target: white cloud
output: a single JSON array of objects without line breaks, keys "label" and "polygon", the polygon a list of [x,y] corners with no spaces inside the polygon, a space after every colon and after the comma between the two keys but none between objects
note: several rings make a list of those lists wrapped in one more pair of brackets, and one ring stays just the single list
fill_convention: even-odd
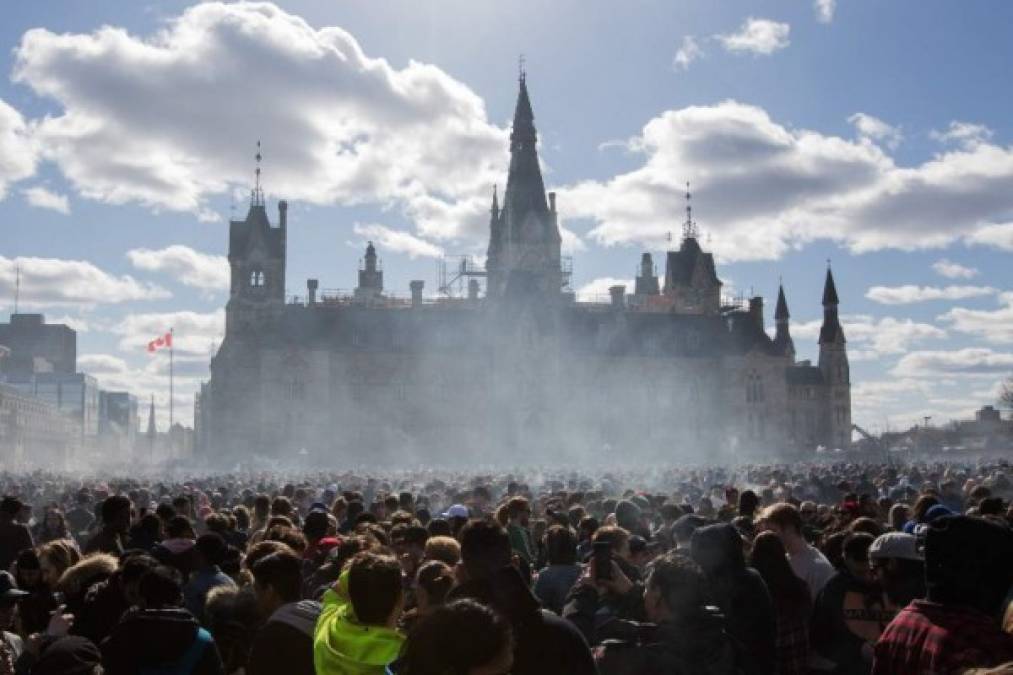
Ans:
[{"label": "white cloud", "polygon": [[952,351],[918,351],[907,354],[900,359],[892,374],[899,376],[916,377],[968,376],[988,376],[1001,375],[1013,371],[1013,353],[995,351],[985,348],[966,348]]},{"label": "white cloud", "polygon": [[154,35],[143,37],[109,25],[89,34],[57,34],[41,28],[26,31],[16,51],[14,79],[62,106],[62,113],[40,120],[34,134],[79,194],[113,204],[137,202],[155,209],[193,212],[212,219],[207,198],[251,183],[255,139],[263,139],[264,180],[271,193],[316,204],[377,204],[402,208],[425,236],[453,238],[484,232],[489,186],[500,181],[507,162],[507,130],[489,123],[482,98],[435,66],[410,61],[403,69],[365,54],[354,37],[339,27],[317,28],[269,3],[205,3],[190,7]]},{"label": "white cloud", "polygon": [[836,8],[836,0],[815,0],[814,5],[818,21],[822,23],[828,23],[832,22]]},{"label": "white cloud", "polygon": [[27,308],[38,308],[72,306],[88,307],[103,304],[112,304],[130,301],[167,299],[172,294],[160,286],[139,282],[129,275],[113,276],[87,261],[50,258],[22,257],[11,259],[0,256],[0,299],[14,296],[18,267],[21,275],[20,306]]},{"label": "white cloud", "polygon": [[[849,357],[853,360],[874,360],[886,355],[892,355],[904,353],[914,345],[930,340],[942,339],[947,336],[945,331],[930,324],[891,317],[876,318],[866,315],[843,315],[840,320],[849,344]],[[814,340],[818,337],[822,319],[792,325],[790,329],[793,336],[797,339],[809,339]]]},{"label": "white cloud", "polygon": [[938,274],[944,277],[952,279],[968,279],[977,276],[979,272],[977,268],[967,267],[944,258],[937,261],[932,265],[932,269]]},{"label": "white cloud", "polygon": [[860,137],[875,142],[881,143],[892,150],[896,148],[903,139],[902,130],[897,126],[893,126],[874,116],[859,111],[848,117],[848,122],[854,126]]},{"label": "white cloud", "polygon": [[373,240],[381,250],[387,250],[408,255],[412,259],[419,257],[428,257],[437,258],[442,257],[444,253],[443,249],[406,231],[393,229],[379,224],[355,224],[353,228],[354,233],[366,239]]},{"label": "white cloud", "polygon": [[19,112],[0,99],[0,201],[4,198],[10,184],[28,177],[34,174],[37,160],[37,150],[32,138],[29,127]]},{"label": "white cloud", "polygon": [[691,35],[683,36],[682,42],[673,60],[673,67],[677,70],[687,70],[692,63],[706,56],[695,37]]},{"label": "white cloud", "polygon": [[652,247],[665,246],[665,235],[680,218],[685,180],[693,181],[694,203],[701,228],[713,235],[713,249],[723,261],[771,259],[816,240],[831,240],[857,253],[884,249],[917,250],[943,247],[957,241],[1013,248],[1013,223],[1007,223],[1013,208],[1013,149],[985,143],[969,148],[961,147],[911,167],[898,166],[886,149],[873,143],[787,127],[776,122],[761,108],[729,101],[668,111],[650,120],[627,144],[628,150],[643,155],[643,165],[608,179],[583,181],[558,190],[571,218],[582,217],[595,222],[587,236],[605,246],[634,244]]},{"label": "white cloud", "polygon": [[183,245],[173,245],[156,250],[142,248],[129,250],[126,254],[131,263],[136,269],[167,274],[184,285],[206,290],[219,290],[228,289],[230,284],[230,271],[227,258],[223,256],[205,254]]},{"label": "white cloud", "polygon": [[720,41],[726,50],[738,53],[747,52],[756,55],[769,55],[790,45],[789,38],[790,28],[789,24],[765,19],[760,19],[749,17],[736,33],[715,35],[715,38]]},{"label": "white cloud", "polygon": [[985,286],[957,286],[937,287],[910,285],[904,285],[896,287],[874,286],[869,288],[865,297],[877,303],[889,305],[897,305],[939,300],[958,300],[993,295],[998,291],[994,288]]},{"label": "white cloud", "polygon": [[586,302],[597,302],[602,303],[610,301],[609,288],[618,285],[622,285],[626,287],[626,294],[632,293],[634,286],[634,280],[609,277],[601,277],[593,280],[583,285],[576,292],[576,296],[579,301]]},{"label": "white cloud", "polygon": [[988,342],[995,344],[1008,344],[1013,343],[1013,293],[1004,293],[999,295],[1000,308],[995,310],[979,310],[957,307],[951,309],[940,316],[939,320],[950,323],[953,330],[981,338]]},{"label": "white cloud", "polygon": [[22,190],[22,193],[28,203],[32,206],[56,211],[68,215],[70,214],[70,208],[67,196],[53,192],[42,186],[34,186]]},{"label": "white cloud", "polygon": [[970,148],[974,147],[990,140],[995,133],[985,125],[956,121],[952,121],[946,131],[942,132],[934,130],[930,132],[930,137],[942,143],[950,143]]},{"label": "white cloud", "polygon": [[212,345],[222,341],[225,329],[225,314],[223,308],[209,313],[200,313],[189,311],[158,313],[129,314],[111,328],[111,332],[120,336],[119,348],[127,353],[144,354],[148,343],[155,338],[173,329],[175,352],[184,356],[201,357],[206,358],[211,350]]}]

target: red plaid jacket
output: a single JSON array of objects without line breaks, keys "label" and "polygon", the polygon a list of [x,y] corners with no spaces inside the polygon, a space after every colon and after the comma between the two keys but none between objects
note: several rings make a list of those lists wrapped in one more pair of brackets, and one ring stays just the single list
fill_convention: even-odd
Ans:
[{"label": "red plaid jacket", "polygon": [[997,621],[972,608],[947,606],[922,600],[915,600],[900,612],[887,627],[876,644],[873,675],[947,675],[967,668],[980,667],[991,667],[1013,660],[1013,636],[1003,633]]}]

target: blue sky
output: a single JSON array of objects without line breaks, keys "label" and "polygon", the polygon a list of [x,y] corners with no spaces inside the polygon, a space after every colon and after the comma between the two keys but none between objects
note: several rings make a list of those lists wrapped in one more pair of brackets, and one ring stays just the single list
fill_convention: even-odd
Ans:
[{"label": "blue sky", "polygon": [[814,357],[823,269],[832,258],[854,362],[856,421],[872,429],[905,427],[926,414],[945,421],[994,401],[998,385],[1013,368],[1013,292],[1008,263],[1013,244],[1013,134],[1008,72],[1013,4],[995,1],[679,2],[520,1],[208,3],[37,0],[0,9],[0,228],[0,313],[11,311],[15,264],[23,269],[22,306],[78,325],[81,365],[106,385],[165,398],[164,360],[144,353],[144,343],[172,324],[180,338],[179,406],[189,401],[221,332],[227,219],[245,213],[256,139],[264,140],[264,182],[271,206],[281,197],[290,200],[288,292],[303,293],[306,277],[318,277],[323,288],[351,288],[365,239],[379,240],[389,290],[406,293],[409,279],[420,278],[434,291],[438,255],[482,254],[490,187],[505,180],[506,135],[515,97],[518,54],[524,53],[548,187],[556,190],[574,268],[573,287],[591,296],[617,279],[631,279],[641,251],[663,252],[667,231],[680,232],[683,184],[692,180],[696,220],[720,259],[719,274],[734,292],[764,294],[769,318],[779,276],[783,277],[801,359]]}]

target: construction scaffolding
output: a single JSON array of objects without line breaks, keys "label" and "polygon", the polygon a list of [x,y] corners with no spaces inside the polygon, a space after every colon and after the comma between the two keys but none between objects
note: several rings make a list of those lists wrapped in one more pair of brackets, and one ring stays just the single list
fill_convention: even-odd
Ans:
[{"label": "construction scaffolding", "polygon": [[438,260],[438,292],[448,298],[458,298],[465,297],[466,292],[470,295],[473,289],[478,289],[469,282],[474,281],[478,285],[478,279],[486,277],[487,273],[486,269],[475,261],[472,256],[466,255],[448,257]]}]

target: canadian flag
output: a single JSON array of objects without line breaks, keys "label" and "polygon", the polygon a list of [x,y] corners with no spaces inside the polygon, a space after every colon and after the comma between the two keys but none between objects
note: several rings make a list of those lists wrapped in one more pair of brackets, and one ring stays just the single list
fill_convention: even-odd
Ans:
[{"label": "canadian flag", "polygon": [[156,352],[159,348],[172,348],[172,332],[168,332],[161,336],[160,336],[148,343],[147,350],[150,353]]}]

